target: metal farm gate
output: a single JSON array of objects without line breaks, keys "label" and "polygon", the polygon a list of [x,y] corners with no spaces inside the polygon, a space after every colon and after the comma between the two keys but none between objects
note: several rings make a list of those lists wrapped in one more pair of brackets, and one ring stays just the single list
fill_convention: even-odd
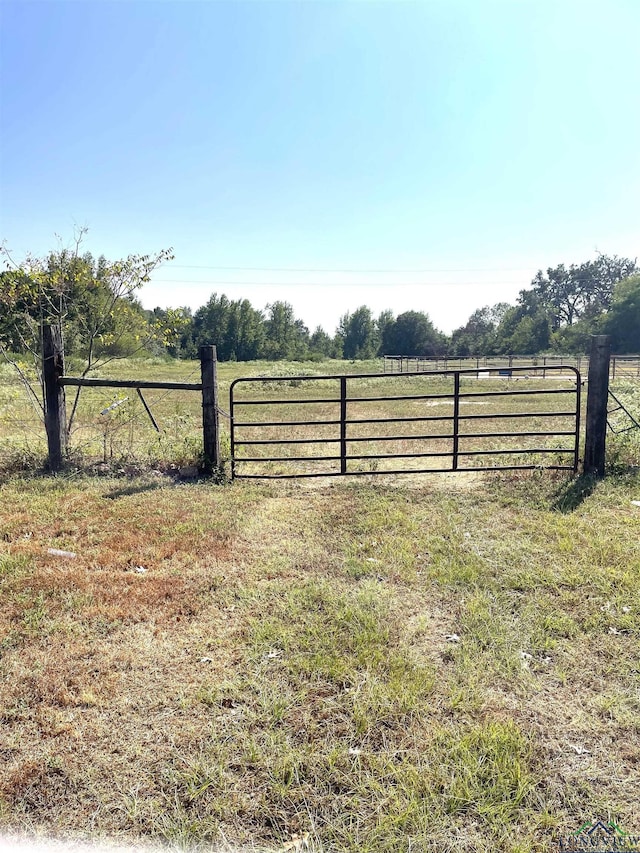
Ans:
[{"label": "metal farm gate", "polygon": [[540,367],[532,365],[489,371],[473,369],[395,374],[354,374],[311,376],[274,376],[235,379],[230,388],[231,448],[232,477],[238,479],[319,477],[347,475],[393,474],[540,468],[577,471],[579,454],[581,379],[578,369],[566,365],[546,366],[544,378]]}]

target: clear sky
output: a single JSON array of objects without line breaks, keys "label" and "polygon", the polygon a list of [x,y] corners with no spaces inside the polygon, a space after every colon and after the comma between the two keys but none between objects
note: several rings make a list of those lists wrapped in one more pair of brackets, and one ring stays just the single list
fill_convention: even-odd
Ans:
[{"label": "clear sky", "polygon": [[74,225],[88,225],[87,249],[110,258],[174,247],[176,258],[140,293],[145,307],[203,304],[214,291],[264,307],[270,300],[287,299],[311,329],[320,324],[332,333],[341,314],[366,303],[375,311],[421,309],[445,332],[465,322],[472,310],[502,300],[513,301],[539,268],[587,260],[600,252],[640,256],[640,0],[387,0],[176,2],[0,0],[0,236],[19,259],[28,251],[41,254],[72,237]]}]

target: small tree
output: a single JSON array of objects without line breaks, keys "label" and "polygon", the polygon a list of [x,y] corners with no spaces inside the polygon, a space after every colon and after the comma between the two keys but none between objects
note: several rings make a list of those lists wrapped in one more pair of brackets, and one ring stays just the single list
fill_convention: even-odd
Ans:
[{"label": "small tree", "polygon": [[496,330],[509,307],[507,303],[498,303],[492,307],[486,306],[473,312],[465,325],[457,329],[451,334],[450,353],[455,356],[484,355],[493,355],[496,344]]},{"label": "small tree", "polygon": [[535,290],[521,290],[519,297],[518,304],[510,307],[505,311],[496,329],[495,348],[496,352],[504,354],[536,354],[549,348],[551,336],[551,325],[548,313]]},{"label": "small tree", "polygon": [[[0,254],[5,262],[0,295],[0,354],[19,374],[32,400],[36,401],[43,416],[44,408],[41,369],[41,328],[44,323],[60,327],[67,353],[83,359],[82,376],[114,359],[128,356],[143,349],[153,340],[169,343],[179,332],[183,322],[181,310],[166,312],[164,317],[149,324],[135,295],[162,262],[174,258],[171,250],[163,250],[153,255],[131,255],[123,260],[111,262],[102,257],[95,261],[91,254],[80,251],[87,229],[77,231],[72,246],[57,249],[42,258],[30,255],[18,264],[5,246],[0,247]],[[80,392],[79,387],[72,409],[68,427],[72,425]],[[31,371],[15,353],[32,361]]]},{"label": "small tree", "polygon": [[389,332],[395,321],[393,311],[389,309],[386,309],[381,312],[375,322],[378,342],[378,346],[377,355],[381,356],[384,355],[384,343],[389,333]]}]

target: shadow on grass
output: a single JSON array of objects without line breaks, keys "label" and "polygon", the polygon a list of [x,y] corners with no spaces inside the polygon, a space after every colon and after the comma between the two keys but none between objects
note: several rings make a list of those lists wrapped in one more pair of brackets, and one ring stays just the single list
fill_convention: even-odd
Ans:
[{"label": "shadow on grass", "polygon": [[555,498],[551,505],[552,509],[566,514],[572,512],[580,506],[584,500],[592,494],[598,482],[598,478],[593,475],[581,475],[567,482],[563,483],[555,494]]},{"label": "shadow on grass", "polygon": [[108,492],[104,495],[105,499],[114,500],[124,497],[144,493],[155,490],[168,484],[165,482],[148,482],[142,483],[133,484],[114,489]]}]

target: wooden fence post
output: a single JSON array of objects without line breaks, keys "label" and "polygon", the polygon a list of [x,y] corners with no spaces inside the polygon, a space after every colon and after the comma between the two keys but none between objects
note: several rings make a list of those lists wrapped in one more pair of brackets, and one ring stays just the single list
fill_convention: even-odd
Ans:
[{"label": "wooden fence post", "polygon": [[216,346],[200,346],[199,355],[201,366],[204,449],[204,473],[211,474],[216,469],[220,467],[220,453],[218,404],[217,369],[217,357]]},{"label": "wooden fence post", "polygon": [[591,347],[588,374],[588,386],[586,420],[586,433],[583,471],[585,475],[603,476],[605,472],[605,455],[607,420],[611,337],[605,335],[591,336]]},{"label": "wooden fence post", "polygon": [[45,422],[48,444],[48,462],[50,470],[57,471],[61,469],[67,450],[67,436],[65,394],[64,387],[57,382],[64,374],[64,355],[61,328],[43,324],[42,329],[43,353],[43,373],[45,412]]}]

